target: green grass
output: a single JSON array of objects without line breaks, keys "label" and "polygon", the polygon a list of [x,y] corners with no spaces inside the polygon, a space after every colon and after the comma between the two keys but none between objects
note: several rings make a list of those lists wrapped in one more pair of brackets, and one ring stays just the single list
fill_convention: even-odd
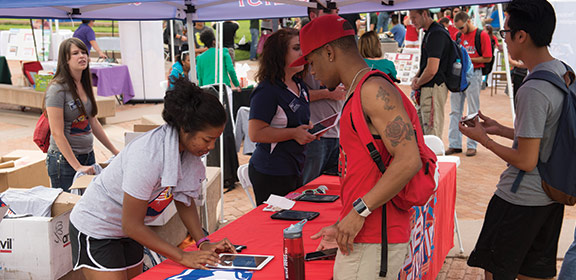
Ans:
[{"label": "green grass", "polygon": [[[0,30],[21,29],[30,29],[30,21],[27,19],[0,19]],[[244,35],[247,42],[251,40],[251,37],[249,29],[250,21],[248,20],[238,21],[240,27],[236,33],[236,37],[235,41],[237,44]],[[97,21],[97,24],[93,28],[96,33],[112,33],[112,21]],[[249,52],[241,50],[236,50],[235,56],[236,61],[245,60],[249,59]],[[62,29],[75,30],[79,26],[80,22],[76,22],[74,27],[69,23],[60,23],[58,28]],[[118,36],[118,28],[117,25],[114,29],[115,35]],[[4,20],[10,21],[6,23],[1,21]],[[212,23],[207,23],[208,26],[212,26]],[[117,24],[117,21],[114,23]]]}]

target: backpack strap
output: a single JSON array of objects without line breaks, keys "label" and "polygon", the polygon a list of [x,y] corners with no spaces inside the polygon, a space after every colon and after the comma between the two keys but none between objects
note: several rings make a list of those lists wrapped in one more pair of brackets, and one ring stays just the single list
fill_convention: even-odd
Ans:
[{"label": "backpack strap", "polygon": [[[546,81],[552,84],[565,93],[565,94],[570,95],[571,93],[568,87],[567,82],[554,73],[549,71],[544,70],[540,70],[529,74],[523,82],[522,85],[530,80],[541,80]],[[526,172],[524,170],[520,170],[516,178],[513,183],[511,190],[514,193],[516,193],[523,178]],[[574,77],[573,72],[571,68],[567,64],[563,62],[564,66],[566,67],[567,73],[571,73],[573,74],[568,74],[570,77],[570,84],[574,82]]]},{"label": "backpack strap", "polygon": [[479,57],[483,57],[482,52],[481,35],[482,32],[478,27],[475,32],[475,47],[477,54],[478,52]]},{"label": "backpack strap", "polygon": [[[373,70],[364,75],[364,76],[359,82],[349,100],[351,108],[351,119],[362,144],[366,149],[375,164],[382,173],[386,172],[386,167],[372,135],[365,120],[362,107],[361,96],[361,90],[362,86],[367,79],[373,76],[379,76],[384,78],[393,85],[394,83],[390,78],[379,70]],[[386,203],[382,207],[382,217],[381,240],[381,255],[379,277],[386,277],[387,272],[388,250]]]}]

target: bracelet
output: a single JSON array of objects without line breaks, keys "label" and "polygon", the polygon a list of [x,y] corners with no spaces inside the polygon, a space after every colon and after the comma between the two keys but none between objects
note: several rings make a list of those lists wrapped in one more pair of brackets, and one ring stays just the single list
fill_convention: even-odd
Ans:
[{"label": "bracelet", "polygon": [[202,244],[205,242],[207,242],[211,241],[206,237],[205,237],[201,238],[201,239],[197,241],[196,245],[199,250],[201,245]]}]

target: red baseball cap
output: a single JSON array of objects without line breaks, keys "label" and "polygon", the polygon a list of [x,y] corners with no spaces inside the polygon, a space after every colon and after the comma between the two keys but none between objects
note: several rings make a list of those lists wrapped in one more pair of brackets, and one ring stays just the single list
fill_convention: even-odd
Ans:
[{"label": "red baseball cap", "polygon": [[308,64],[305,57],[313,51],[323,46],[328,43],[340,38],[347,36],[351,36],[355,35],[354,29],[348,21],[337,15],[323,15],[311,21],[302,28],[299,34],[300,44],[302,52],[302,56],[293,62],[289,67],[294,67]]}]

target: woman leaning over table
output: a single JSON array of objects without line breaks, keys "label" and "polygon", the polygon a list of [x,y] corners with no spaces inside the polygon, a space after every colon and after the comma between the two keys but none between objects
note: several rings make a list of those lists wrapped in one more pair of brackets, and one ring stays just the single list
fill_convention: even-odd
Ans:
[{"label": "woman leaning over table", "polygon": [[301,56],[298,29],[286,28],[273,33],[265,42],[259,62],[259,69],[256,75],[256,79],[259,84],[252,93],[250,110],[249,131],[250,140],[257,143],[249,164],[249,176],[254,189],[257,204],[261,204],[271,194],[283,196],[299,187],[304,158],[305,145],[317,138],[306,130],[311,129],[308,91],[300,77],[304,66],[290,67],[291,63]]},{"label": "woman leaning over table", "polygon": [[51,135],[49,148],[47,154],[46,164],[53,188],[61,188],[67,192],[72,184],[73,178],[77,171],[93,175],[94,171],[92,166],[95,162],[93,147],[93,140],[94,136],[111,152],[115,155],[119,152],[110,141],[100,123],[96,117],[98,110],[93,91],[89,66],[88,50],[84,43],[76,38],[69,38],[62,42],[59,49],[58,64],[55,75],[47,90],[45,100],[47,117],[48,117]]},{"label": "woman leaning over table", "polygon": [[[204,237],[195,203],[202,193],[202,182],[206,179],[204,166],[200,158],[214,148],[214,143],[222,133],[226,120],[224,108],[216,97],[204,91],[183,77],[174,81],[174,87],[166,92],[162,116],[166,124],[159,127],[130,142],[102,173],[91,182],[85,193],[75,206],[70,216],[70,236],[72,247],[74,270],[81,269],[86,279],[131,279],[142,272],[143,250],[144,246],[184,266],[196,269],[206,269],[205,264],[215,265],[218,261],[218,253],[223,252],[237,253],[227,238],[213,244]],[[187,230],[196,242],[199,251],[184,251],[170,244],[145,225],[163,212],[173,200],[177,211]]]}]

